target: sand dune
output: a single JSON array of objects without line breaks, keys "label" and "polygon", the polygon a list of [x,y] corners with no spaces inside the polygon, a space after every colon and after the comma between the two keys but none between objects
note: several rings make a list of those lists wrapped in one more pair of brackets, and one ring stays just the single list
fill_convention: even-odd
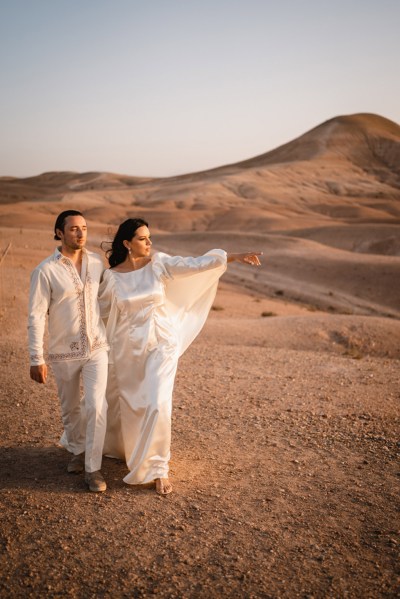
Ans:
[{"label": "sand dune", "polygon": [[231,280],[272,295],[278,292],[295,301],[310,304],[321,309],[346,313],[399,316],[400,276],[400,126],[380,116],[367,114],[336,117],[275,150],[248,160],[202,172],[164,179],[147,179],[107,173],[47,173],[26,179],[0,178],[0,227],[51,230],[55,216],[59,211],[72,206],[84,210],[97,243],[114,231],[116,225],[128,216],[141,216],[147,218],[164,249],[173,252],[195,253],[213,246],[222,246],[231,251],[255,248],[265,253],[264,267],[255,274],[232,269]]}]

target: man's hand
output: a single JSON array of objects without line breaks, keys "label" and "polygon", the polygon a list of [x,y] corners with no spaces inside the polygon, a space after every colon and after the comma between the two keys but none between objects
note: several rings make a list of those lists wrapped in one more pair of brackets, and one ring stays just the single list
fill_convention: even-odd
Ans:
[{"label": "man's hand", "polygon": [[30,368],[30,378],[39,383],[46,383],[48,373],[48,369],[46,364],[40,364],[42,365],[38,365],[32,366]]}]

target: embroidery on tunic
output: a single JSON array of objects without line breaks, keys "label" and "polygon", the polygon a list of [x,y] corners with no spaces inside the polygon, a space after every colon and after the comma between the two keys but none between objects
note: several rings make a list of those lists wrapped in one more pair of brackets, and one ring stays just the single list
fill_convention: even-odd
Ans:
[{"label": "embroidery on tunic", "polygon": [[49,360],[56,361],[70,359],[74,359],[86,357],[87,353],[87,337],[85,323],[85,310],[84,295],[82,287],[82,283],[75,268],[69,259],[62,256],[60,259],[61,264],[64,266],[71,277],[74,285],[77,296],[77,304],[79,323],[79,330],[80,344],[77,342],[78,347],[76,352],[70,345],[72,351],[65,353],[49,354]]},{"label": "embroidery on tunic", "polygon": [[103,348],[108,348],[108,342],[102,340],[97,337],[96,336],[93,342],[92,347],[93,350]]},{"label": "embroidery on tunic", "polygon": [[[79,334],[80,342],[77,341],[70,344],[71,352],[49,354],[49,361],[58,361],[83,358],[87,357],[89,351],[89,347],[87,331],[90,331],[90,335],[93,340],[91,348],[93,350],[103,348],[108,348],[108,343],[106,339],[102,339],[93,329],[94,324],[93,301],[93,290],[92,279],[89,272],[89,263],[87,268],[86,279],[84,287],[75,268],[69,259],[60,254],[56,257],[67,271],[73,282],[77,298],[77,306],[79,322]],[[85,301],[86,299],[87,311],[85,308]],[[86,312],[88,321],[86,324]]]},{"label": "embroidery on tunic", "polygon": [[44,357],[43,354],[33,354],[30,356],[31,360],[31,361],[35,361],[39,362],[44,361]]}]

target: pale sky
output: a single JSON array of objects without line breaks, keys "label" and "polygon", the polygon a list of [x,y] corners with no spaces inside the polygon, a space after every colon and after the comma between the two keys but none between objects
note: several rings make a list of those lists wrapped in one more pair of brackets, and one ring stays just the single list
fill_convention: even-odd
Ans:
[{"label": "pale sky", "polygon": [[365,112],[377,113],[400,124],[400,0],[27,0],[0,0],[0,176],[30,176],[54,170],[105,171],[138,176],[169,176],[211,168],[256,156],[291,140],[324,121],[338,115]]}]

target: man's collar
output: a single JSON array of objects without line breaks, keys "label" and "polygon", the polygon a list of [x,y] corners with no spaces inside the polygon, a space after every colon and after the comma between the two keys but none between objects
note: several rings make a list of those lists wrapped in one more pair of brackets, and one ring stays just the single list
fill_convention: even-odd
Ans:
[{"label": "man's collar", "polygon": [[[61,245],[60,247],[56,247],[54,253],[54,259],[56,260],[65,259],[69,259],[69,258],[61,253]],[[82,251],[84,256],[87,256],[87,252],[86,248],[82,248],[81,251]]]}]

